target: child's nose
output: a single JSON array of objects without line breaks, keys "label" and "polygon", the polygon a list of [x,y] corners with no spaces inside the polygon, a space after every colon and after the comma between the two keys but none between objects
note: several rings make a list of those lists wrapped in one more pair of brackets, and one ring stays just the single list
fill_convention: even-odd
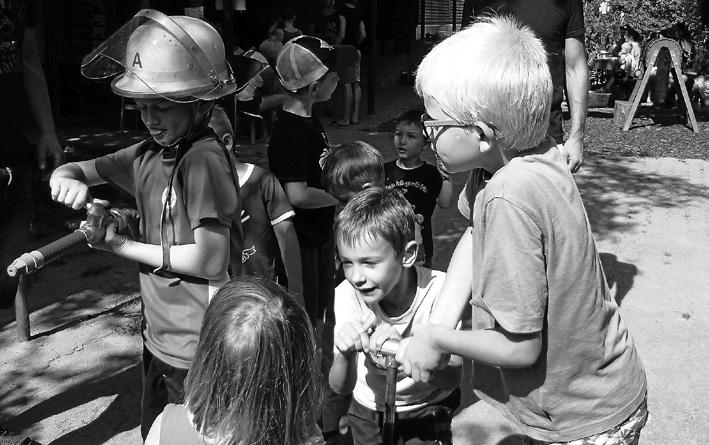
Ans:
[{"label": "child's nose", "polygon": [[353,269],[352,275],[352,279],[355,285],[360,285],[365,283],[366,281],[366,276],[365,276],[361,267],[356,267],[356,265]]}]

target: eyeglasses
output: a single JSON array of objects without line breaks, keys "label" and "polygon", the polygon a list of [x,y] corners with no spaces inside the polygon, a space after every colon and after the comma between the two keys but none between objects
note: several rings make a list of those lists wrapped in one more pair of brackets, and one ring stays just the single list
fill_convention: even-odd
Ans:
[{"label": "eyeglasses", "polygon": [[492,125],[481,122],[477,122],[473,124],[464,124],[455,120],[450,119],[446,120],[439,120],[431,119],[427,113],[421,114],[421,124],[424,135],[431,143],[433,147],[435,140],[442,130],[449,127],[454,127],[471,129],[477,132],[479,137],[485,136],[487,130],[498,139],[500,139],[504,136]]}]

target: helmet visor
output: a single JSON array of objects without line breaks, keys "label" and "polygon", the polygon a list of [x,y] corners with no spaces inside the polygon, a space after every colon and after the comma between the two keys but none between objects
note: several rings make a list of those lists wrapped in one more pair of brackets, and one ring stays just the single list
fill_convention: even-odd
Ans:
[{"label": "helmet visor", "polygon": [[234,92],[236,84],[232,70],[225,59],[223,42],[214,28],[199,19],[179,16],[169,17],[156,10],[144,9],[139,12],[105,41],[83,58],[80,72],[89,79],[104,79],[116,76],[112,83],[112,89],[118,95],[131,98],[163,98],[177,102],[192,102],[198,100],[212,100]]}]

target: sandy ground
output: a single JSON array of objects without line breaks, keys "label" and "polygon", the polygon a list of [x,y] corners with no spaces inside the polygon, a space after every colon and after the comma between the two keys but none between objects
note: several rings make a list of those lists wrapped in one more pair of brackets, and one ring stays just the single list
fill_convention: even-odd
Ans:
[{"label": "sandy ground", "polygon": [[[709,275],[706,251],[709,247],[709,161],[662,158],[616,158],[589,156],[577,177],[609,281],[646,366],[649,383],[650,422],[643,432],[641,444],[700,444],[709,443],[709,385],[705,377],[709,359],[706,329],[709,324],[709,307],[706,303]],[[45,444],[139,444],[140,342],[140,303],[134,265],[107,254],[82,248],[29,277],[32,338],[28,343],[17,343],[12,312],[0,310],[0,373],[3,383],[0,389],[0,420],[16,429],[21,429]],[[455,420],[456,444],[487,444],[516,443],[514,429],[479,402],[465,409]],[[358,128],[328,129],[333,143],[361,138],[381,148],[388,160],[394,156],[389,135],[382,124],[414,101],[409,97],[390,101],[375,117],[364,118]],[[437,211],[434,221],[435,242],[437,255],[434,265],[444,269],[465,223],[455,208]],[[263,145],[243,148],[244,156],[256,162],[264,162]],[[463,188],[464,175],[454,176],[456,190]]]}]

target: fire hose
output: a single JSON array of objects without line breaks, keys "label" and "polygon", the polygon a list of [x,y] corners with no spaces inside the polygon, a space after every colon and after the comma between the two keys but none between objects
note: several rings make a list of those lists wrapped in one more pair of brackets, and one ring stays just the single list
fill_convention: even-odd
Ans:
[{"label": "fire hose", "polygon": [[7,274],[12,277],[22,274],[29,274],[62,256],[74,247],[85,244],[98,243],[104,241],[107,227],[111,224],[115,224],[117,233],[129,234],[132,238],[136,238],[137,232],[135,222],[140,218],[136,209],[123,209],[109,208],[108,200],[94,199],[88,208],[86,222],[72,233],[44,246],[30,252],[24,253],[10,264],[7,268]]}]

